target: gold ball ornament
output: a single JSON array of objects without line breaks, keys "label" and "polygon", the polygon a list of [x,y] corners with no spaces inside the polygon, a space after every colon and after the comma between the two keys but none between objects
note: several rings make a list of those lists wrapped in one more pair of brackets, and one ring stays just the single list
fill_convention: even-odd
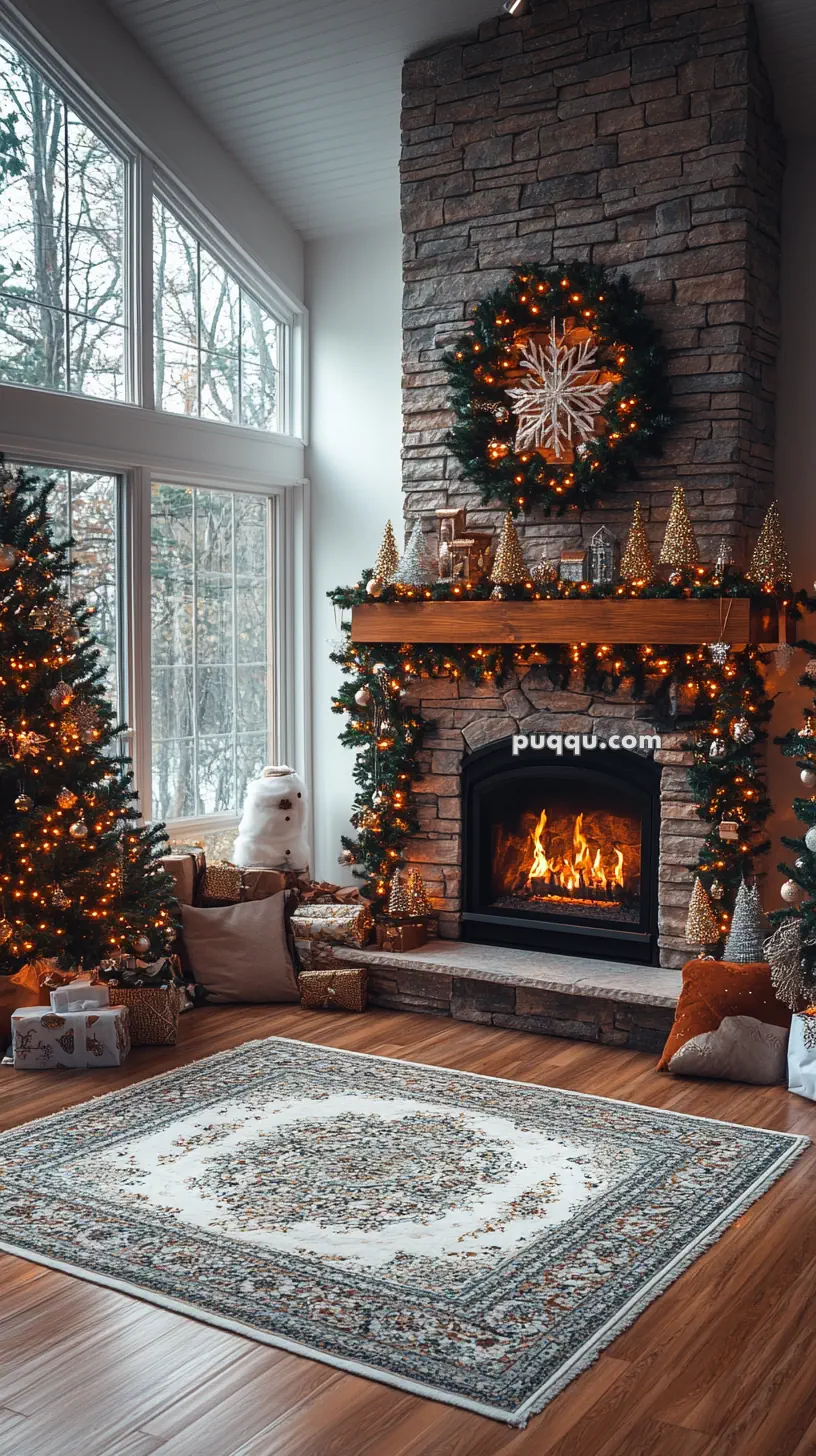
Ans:
[{"label": "gold ball ornament", "polygon": [[66,810],[74,807],[77,802],[77,795],[67,787],[64,787],[57,792],[56,801],[60,808]]},{"label": "gold ball ornament", "polygon": [[88,828],[83,820],[78,820],[70,825],[68,832],[70,837],[76,841],[82,841],[88,836]]},{"label": "gold ball ornament", "polygon": [[384,585],[381,579],[377,577],[372,577],[367,584],[366,589],[366,593],[373,598],[377,598],[381,596],[384,589]]},{"label": "gold ball ornament", "polygon": [[13,568],[18,559],[19,554],[18,549],[7,543],[0,544],[0,571],[4,572]]},{"label": "gold ball ornament", "polygon": [[806,664],[803,671],[805,676],[811,681],[816,681],[816,658],[810,658]]},{"label": "gold ball ornament", "polygon": [[26,794],[21,794],[14,800],[14,806],[18,813],[28,813],[33,807],[33,800]]}]

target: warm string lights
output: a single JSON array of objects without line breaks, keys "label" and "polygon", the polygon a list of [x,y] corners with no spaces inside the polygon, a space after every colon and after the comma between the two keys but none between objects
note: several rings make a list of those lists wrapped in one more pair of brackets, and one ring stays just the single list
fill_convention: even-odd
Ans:
[{"label": "warm string lights", "polygon": [[29,959],[57,956],[64,965],[96,966],[105,958],[125,953],[160,955],[175,932],[176,914],[172,883],[157,864],[167,839],[161,826],[142,825],[125,762],[113,755],[120,729],[100,689],[99,654],[91,633],[92,612],[80,604],[72,606],[59,590],[72,571],[66,548],[52,541],[47,522],[47,502],[51,487],[42,487],[36,477],[0,465],[0,542],[12,564],[0,568],[0,810],[0,973],[16,970]]},{"label": "warm string lights", "polygon": [[[656,449],[671,421],[664,353],[655,329],[645,315],[640,295],[624,279],[612,280],[597,266],[576,262],[551,268],[528,265],[515,269],[505,287],[486,297],[475,309],[471,330],[444,359],[456,422],[446,440],[466,476],[480,487],[483,503],[501,502],[514,513],[535,505],[562,510],[569,506],[587,508],[633,476],[638,458]],[[546,354],[555,361],[553,379],[546,373],[539,381],[538,400],[547,409],[552,428],[534,431],[537,448],[523,448],[516,407],[528,390],[531,359],[544,364]],[[588,408],[600,388],[595,428],[567,426],[569,448],[561,450],[555,397],[571,380],[575,395],[575,424],[579,425],[581,392]],[[592,368],[580,373],[581,350],[592,353]]]}]

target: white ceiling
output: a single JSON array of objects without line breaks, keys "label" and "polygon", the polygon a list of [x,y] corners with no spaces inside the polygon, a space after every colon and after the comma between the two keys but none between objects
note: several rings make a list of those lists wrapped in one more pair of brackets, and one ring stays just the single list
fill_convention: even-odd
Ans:
[{"label": "white ceiling", "polygon": [[[406,56],[445,37],[474,31],[481,20],[500,13],[501,0],[283,0],[105,0],[195,110],[302,235],[309,238],[362,229],[397,219],[400,64]],[[816,135],[816,0],[756,0],[764,49],[772,73],[781,121],[788,135]]]}]

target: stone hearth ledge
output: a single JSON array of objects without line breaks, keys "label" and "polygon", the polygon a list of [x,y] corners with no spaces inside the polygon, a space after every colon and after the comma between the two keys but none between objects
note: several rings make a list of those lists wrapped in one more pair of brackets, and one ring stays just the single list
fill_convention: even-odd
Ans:
[{"label": "stone hearth ledge", "polygon": [[531,987],[544,991],[629,1004],[675,1009],[681,988],[683,974],[678,970],[560,955],[551,953],[439,939],[427,942],[419,951],[407,953],[333,946],[333,958],[344,963],[392,971],[411,971],[425,975],[491,982],[503,985]]}]

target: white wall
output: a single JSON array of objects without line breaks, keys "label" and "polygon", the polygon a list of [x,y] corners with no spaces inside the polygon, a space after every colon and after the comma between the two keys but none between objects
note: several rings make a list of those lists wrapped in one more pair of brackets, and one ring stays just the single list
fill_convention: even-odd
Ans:
[{"label": "white wall", "polygon": [[401,543],[401,233],[397,225],[384,230],[320,240],[306,246],[306,298],[311,320],[311,428],[306,471],[312,482],[313,758],[315,837],[315,872],[318,877],[353,882],[350,871],[341,871],[337,864],[341,833],[349,831],[348,817],[355,788],[352,777],[353,754],[336,741],[343,720],[329,709],[341,677],[329,658],[333,643],[339,636],[333,610],[324,593],[333,586],[355,582],[364,566],[372,566],[388,516]]},{"label": "white wall", "polygon": [[[816,235],[816,149],[811,141],[789,143],[783,202],[782,245],[782,343],[779,363],[776,458],[777,497],[792,562],[795,584],[813,591],[816,572],[816,370],[812,345],[816,334],[816,277],[814,273],[814,239]],[[793,760],[784,758],[772,744],[769,757],[769,788],[775,811],[768,828],[773,841],[768,889],[765,897],[767,909],[779,908],[777,860],[787,853],[780,844],[781,833],[799,835],[802,829],[791,808],[794,795],[804,795]],[[801,708],[813,700],[796,684],[805,660],[800,652],[780,685],[772,725],[773,736],[802,725]],[[816,617],[805,617],[799,632],[816,641]]]},{"label": "white wall", "polygon": [[303,297],[303,244],[296,232],[189,107],[113,15],[96,0],[13,0],[13,7],[92,90],[151,156],[168,168],[199,202],[295,301]]}]

